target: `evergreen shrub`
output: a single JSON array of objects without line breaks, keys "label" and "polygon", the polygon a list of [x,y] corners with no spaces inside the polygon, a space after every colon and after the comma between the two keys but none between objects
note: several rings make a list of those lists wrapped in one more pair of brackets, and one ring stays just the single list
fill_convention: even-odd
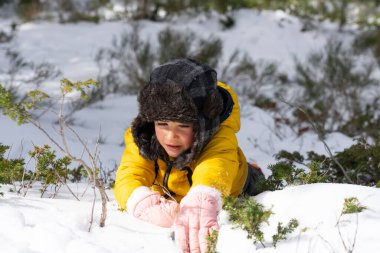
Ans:
[{"label": "evergreen shrub", "polygon": [[[299,185],[315,183],[328,182],[328,179],[323,170],[321,170],[321,166],[320,162],[312,161],[306,164],[304,164],[303,168],[297,168],[295,164],[291,161],[282,160],[274,164],[268,166],[268,169],[272,172],[270,176],[264,181],[258,182],[258,187],[260,192],[264,191],[269,190],[269,191],[280,190],[284,188],[288,185]],[[291,156],[294,155],[283,150],[282,153],[286,153]]]},{"label": "evergreen shrub", "polygon": [[247,54],[242,54],[237,50],[230,58],[230,62],[228,65],[219,67],[221,70],[219,79],[231,85],[234,89],[243,105],[247,102],[253,105],[270,110],[278,110],[275,98],[282,93],[282,90],[288,82],[288,78],[286,74],[280,72],[276,63],[275,62],[260,60],[254,60]]},{"label": "evergreen shrub", "polygon": [[158,35],[158,47],[153,46],[152,41],[144,40],[140,37],[138,26],[134,26],[131,32],[124,32],[119,39],[114,38],[111,48],[104,48],[99,51],[96,58],[100,71],[98,79],[102,85],[100,89],[93,92],[89,101],[95,101],[104,98],[105,95],[113,93],[136,94],[141,86],[145,85],[150,73],[156,65],[178,58],[190,57],[203,62],[207,62],[211,65],[216,64],[221,54],[222,48],[222,44],[220,40],[215,38],[203,39],[196,37],[195,34],[187,31],[181,32],[168,28],[161,31]]},{"label": "evergreen shrub", "polygon": [[[356,140],[357,143],[348,148],[336,153],[335,157],[346,170],[349,176],[354,183],[359,185],[374,186],[380,183],[380,141],[378,140],[370,145],[363,137]],[[320,159],[326,159],[321,168],[327,175],[329,179],[329,182],[338,183],[348,183],[341,170],[334,161],[329,158],[320,157]]]},{"label": "evergreen shrub", "polygon": [[95,100],[103,99],[105,95],[112,93],[136,94],[140,87],[145,84],[148,76],[145,76],[153,70],[153,65],[157,56],[156,56],[151,44],[143,40],[140,36],[139,32],[139,28],[136,24],[130,32],[123,32],[119,38],[113,38],[111,48],[103,48],[98,51],[96,58],[99,68],[99,73],[98,80],[102,85],[99,89],[90,94],[90,101]]},{"label": "evergreen shrub", "polygon": [[380,186],[380,142],[378,141],[371,144],[367,143],[364,138],[359,138],[355,144],[348,148],[336,153],[333,158],[317,154],[312,151],[308,152],[306,158],[298,152],[294,152],[280,151],[275,157],[278,162],[268,167],[272,173],[267,179],[259,184],[260,191],[271,190],[280,190],[289,185],[294,185],[316,183],[350,183],[344,174],[341,168],[337,165],[336,160],[340,163],[346,171],[349,178],[354,184],[376,187]]},{"label": "evergreen shrub", "polygon": [[360,54],[365,52],[368,50],[370,50],[375,58],[376,58],[378,65],[380,65],[380,27],[376,27],[369,29],[362,32],[356,37],[353,43],[353,47],[356,53]]},{"label": "evergreen shrub", "polygon": [[30,157],[36,161],[34,174],[33,175],[33,181],[40,181],[42,185],[40,190],[41,192],[41,197],[43,196],[49,186],[54,187],[56,192],[65,184],[68,177],[69,168],[68,167],[71,163],[71,159],[68,157],[57,158],[54,150],[51,150],[51,146],[45,145],[41,147],[35,145],[33,150],[29,152]]},{"label": "evergreen shrub", "polygon": [[96,14],[87,13],[75,11],[71,13],[70,13],[67,18],[63,19],[60,20],[61,23],[73,23],[84,22],[99,23],[101,18],[100,16]]},{"label": "evergreen shrub", "polygon": [[[24,177],[24,170],[25,162],[23,158],[14,159],[10,159],[5,156],[5,154],[10,148],[10,146],[0,144],[0,184],[13,184],[17,181],[21,181]],[[25,178],[25,179],[28,178],[27,174]]]},{"label": "evergreen shrub", "polygon": [[158,35],[159,46],[158,51],[159,56],[158,63],[161,64],[174,59],[187,57],[192,58],[201,62],[207,62],[211,66],[216,66],[221,55],[222,51],[222,43],[220,39],[215,38],[211,37],[207,39],[203,39],[199,38],[192,32],[187,31],[183,32],[177,31],[172,29],[168,27],[160,32]]},{"label": "evergreen shrub", "polygon": [[307,62],[300,62],[296,59],[296,73],[294,79],[301,89],[296,99],[296,103],[310,116],[312,122],[298,108],[294,108],[293,115],[293,125],[298,126],[310,126],[313,122],[324,137],[327,133],[338,131],[352,137],[363,134],[377,139],[379,135],[380,112],[379,114],[380,102],[380,96],[376,95],[368,96],[369,91],[376,87],[378,80],[373,78],[374,65],[370,63],[359,62],[359,60],[350,49],[345,49],[341,42],[334,41],[330,41],[322,51],[310,53]]}]

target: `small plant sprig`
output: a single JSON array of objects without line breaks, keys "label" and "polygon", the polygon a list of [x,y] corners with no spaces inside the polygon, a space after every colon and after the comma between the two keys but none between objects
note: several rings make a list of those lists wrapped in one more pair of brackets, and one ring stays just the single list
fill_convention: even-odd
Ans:
[{"label": "small plant sprig", "polygon": [[[354,250],[356,242],[359,223],[359,219],[358,214],[359,213],[368,208],[364,206],[363,206],[356,197],[350,197],[344,199],[343,207],[340,215],[336,224],[340,237],[340,239],[346,252],[354,252]],[[353,239],[349,240],[345,240],[340,228],[341,218],[346,214],[356,214],[356,225],[354,234]]]},{"label": "small plant sprig", "polygon": [[60,89],[61,87],[61,93],[65,95],[66,95],[74,91],[79,91],[80,93],[81,98],[86,101],[87,99],[88,101],[89,97],[86,91],[86,89],[90,88],[92,86],[99,87],[99,83],[96,81],[92,79],[85,81],[71,82],[70,80],[66,79],[62,79]]},{"label": "small plant sprig", "polygon": [[217,253],[216,246],[217,246],[218,234],[219,234],[217,230],[213,230],[212,232],[207,238],[208,245],[207,246],[207,253]]},{"label": "small plant sprig", "polygon": [[229,219],[238,227],[244,229],[248,233],[247,237],[250,239],[254,238],[254,242],[260,242],[264,248],[264,234],[260,228],[263,223],[268,223],[268,219],[272,214],[272,210],[265,210],[263,206],[252,199],[248,197],[235,198],[233,197],[226,197],[223,203],[223,207],[229,214]]},{"label": "small plant sprig", "polygon": [[277,226],[277,232],[276,234],[272,236],[273,242],[273,246],[276,248],[278,241],[282,240],[286,240],[286,235],[293,232],[298,226],[299,224],[297,220],[295,219],[291,219],[287,225],[285,226],[282,225],[282,222],[279,222]]},{"label": "small plant sprig", "polygon": [[359,200],[355,197],[349,197],[351,198],[346,198],[344,199],[344,203],[343,207],[342,214],[346,214],[359,213],[368,208],[360,204]]},{"label": "small plant sprig", "polygon": [[[251,197],[248,196],[238,197],[239,198],[232,197],[228,197],[224,198],[223,209],[228,212],[230,221],[232,221],[235,226],[247,231],[248,235],[246,236],[250,239],[253,238],[255,243],[259,242],[265,248],[264,240],[264,234],[261,229],[261,227],[264,223],[269,224],[269,217],[274,213],[270,210],[266,210],[262,204],[258,203]],[[283,227],[282,223],[278,223],[277,230],[277,234],[273,235],[273,245],[275,248],[279,240],[286,240],[286,235],[294,231],[295,228],[298,227],[298,220],[292,219],[287,226]]]}]

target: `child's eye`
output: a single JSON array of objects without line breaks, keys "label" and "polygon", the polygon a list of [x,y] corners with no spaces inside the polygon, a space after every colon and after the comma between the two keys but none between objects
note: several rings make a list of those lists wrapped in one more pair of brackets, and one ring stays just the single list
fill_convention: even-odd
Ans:
[{"label": "child's eye", "polygon": [[182,128],[189,128],[191,126],[186,124],[180,124],[182,125],[178,125]]}]

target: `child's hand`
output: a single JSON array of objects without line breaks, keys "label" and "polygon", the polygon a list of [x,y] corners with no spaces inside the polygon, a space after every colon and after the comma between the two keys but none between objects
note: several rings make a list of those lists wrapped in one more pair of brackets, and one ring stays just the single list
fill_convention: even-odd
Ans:
[{"label": "child's hand", "polygon": [[173,225],[177,212],[178,208],[178,204],[174,201],[168,200],[161,196],[159,192],[155,192],[151,191],[148,187],[139,187],[134,190],[127,203],[127,211],[135,217],[142,220],[153,224],[158,226],[165,227],[170,227]]},{"label": "child's hand", "polygon": [[211,234],[213,230],[218,230],[219,228],[217,218],[218,213],[221,208],[221,201],[220,192],[213,188],[205,186],[196,186],[190,190],[188,194],[182,199],[180,206],[180,211],[175,222],[175,237],[178,245],[182,252],[203,253],[207,252],[207,237]]}]

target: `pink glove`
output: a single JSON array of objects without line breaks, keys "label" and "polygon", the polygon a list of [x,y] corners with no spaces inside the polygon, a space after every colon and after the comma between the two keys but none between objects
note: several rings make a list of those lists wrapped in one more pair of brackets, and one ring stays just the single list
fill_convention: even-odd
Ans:
[{"label": "pink glove", "polygon": [[221,208],[221,199],[220,192],[213,188],[206,186],[198,186],[191,188],[188,193],[182,200],[180,204],[180,211],[175,222],[175,235],[178,246],[183,252],[202,253],[207,252],[207,238],[213,230],[218,230],[219,228],[217,220],[217,215]]},{"label": "pink glove", "polygon": [[158,226],[165,227],[170,227],[173,225],[177,212],[178,208],[178,204],[174,201],[168,200],[161,196],[159,192],[152,191],[147,187],[137,187],[132,193],[127,202],[127,209],[128,213],[135,217],[139,219],[153,224]]}]

